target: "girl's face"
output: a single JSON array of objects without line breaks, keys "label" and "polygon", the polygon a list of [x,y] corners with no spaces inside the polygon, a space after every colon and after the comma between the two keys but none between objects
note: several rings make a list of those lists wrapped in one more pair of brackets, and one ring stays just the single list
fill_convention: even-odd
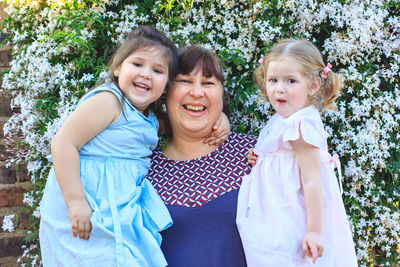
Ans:
[{"label": "girl's face", "polygon": [[288,117],[299,110],[310,105],[310,97],[316,93],[319,89],[319,84],[317,79],[311,83],[301,72],[302,66],[294,60],[287,58],[288,59],[274,60],[268,64],[266,80],[266,86],[268,98],[271,104],[278,113],[279,114],[284,117]]},{"label": "girl's face", "polygon": [[199,134],[203,136],[211,131],[211,128],[221,114],[223,106],[223,87],[221,83],[215,76],[209,77],[203,76],[201,67],[197,67],[189,74],[178,74],[175,79],[172,87],[167,97],[167,110],[174,136],[178,134]]},{"label": "girl's face", "polygon": [[159,99],[164,91],[168,81],[168,63],[163,53],[156,46],[151,48],[141,49],[137,50],[129,55],[114,72],[114,74],[118,79],[118,83],[119,87],[131,104],[137,108],[142,113],[146,110],[149,105]]}]

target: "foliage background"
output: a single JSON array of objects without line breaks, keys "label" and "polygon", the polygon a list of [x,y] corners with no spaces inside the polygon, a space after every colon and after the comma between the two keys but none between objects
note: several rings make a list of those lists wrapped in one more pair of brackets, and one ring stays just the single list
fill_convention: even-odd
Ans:
[{"label": "foliage background", "polygon": [[[308,38],[320,48],[326,62],[332,63],[334,71],[339,73],[344,85],[343,91],[337,102],[338,110],[324,113],[323,119],[330,134],[330,150],[341,158],[345,192],[343,196],[353,234],[360,266],[399,266],[398,248],[400,229],[399,207],[400,195],[399,175],[400,163],[399,132],[400,114],[399,66],[400,62],[400,3],[396,0],[269,0],[219,0],[144,0],[140,1],[114,0],[2,0],[7,2],[9,18],[5,21],[3,30],[9,33],[7,42],[13,44],[11,69],[3,74],[2,90],[13,93],[12,105],[19,111],[5,125],[4,132],[12,137],[8,144],[16,156],[7,160],[9,164],[26,161],[32,181],[32,190],[25,194],[24,202],[31,213],[31,227],[27,231],[27,241],[33,242],[24,247],[24,253],[19,260],[25,265],[40,265],[40,253],[38,249],[38,231],[40,199],[50,165],[46,157],[49,153],[49,141],[76,104],[80,96],[105,77],[105,67],[111,53],[129,31],[139,25],[154,25],[174,40],[181,47],[191,43],[201,44],[214,50],[224,62],[226,81],[225,87],[232,113],[230,117],[234,130],[256,134],[273,113],[269,104],[262,101],[252,81],[252,73],[260,56],[280,38]],[[3,220],[3,229],[13,231],[13,214]]]}]

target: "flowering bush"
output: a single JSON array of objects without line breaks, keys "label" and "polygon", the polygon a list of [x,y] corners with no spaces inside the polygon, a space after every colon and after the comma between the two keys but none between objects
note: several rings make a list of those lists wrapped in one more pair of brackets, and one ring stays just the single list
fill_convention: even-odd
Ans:
[{"label": "flowering bush", "polygon": [[[27,247],[19,260],[34,265],[39,261],[37,243],[40,199],[50,165],[46,157],[49,153],[49,142],[66,117],[74,108],[80,96],[104,77],[106,63],[111,53],[129,31],[141,24],[152,24],[172,38],[180,46],[195,43],[211,48],[219,55],[225,68],[226,83],[225,87],[231,110],[230,119],[234,130],[257,133],[272,113],[271,107],[260,98],[251,77],[260,56],[280,38],[308,38],[320,48],[326,62],[332,63],[334,71],[339,73],[344,86],[342,93],[336,103],[337,111],[327,111],[322,115],[330,136],[330,151],[340,155],[344,177],[344,200],[354,237],[360,266],[390,266],[399,264],[398,244],[400,232],[399,204],[400,198],[399,174],[400,164],[399,132],[400,114],[399,66],[400,62],[400,3],[396,0],[338,0],[334,1],[314,0],[219,0],[146,1],[98,0],[85,1],[79,0],[9,0],[7,10],[9,17],[5,22],[9,43],[13,45],[10,71],[3,75],[2,89],[13,94],[12,106],[20,110],[5,124],[4,133],[23,137],[23,142],[17,144],[18,151],[25,151],[24,156],[8,159],[9,164],[25,161],[32,179],[32,190],[25,195],[24,201],[32,213],[32,224],[26,239],[34,244]],[[12,216],[5,217],[3,229],[10,231],[12,227]]]}]

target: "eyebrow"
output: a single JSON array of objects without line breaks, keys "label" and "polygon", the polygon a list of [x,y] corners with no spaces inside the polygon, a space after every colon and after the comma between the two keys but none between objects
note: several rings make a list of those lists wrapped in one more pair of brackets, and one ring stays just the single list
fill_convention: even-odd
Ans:
[{"label": "eyebrow", "polygon": [[[286,77],[284,78],[291,77],[299,77],[295,74],[289,74],[285,75],[280,75],[282,77]],[[277,74],[267,74],[266,77],[275,77],[280,76]]]},{"label": "eyebrow", "polygon": [[[145,59],[141,57],[135,56],[131,59],[140,60],[144,61]],[[167,64],[163,65],[165,64],[156,63],[155,65],[159,67],[165,68]]]}]

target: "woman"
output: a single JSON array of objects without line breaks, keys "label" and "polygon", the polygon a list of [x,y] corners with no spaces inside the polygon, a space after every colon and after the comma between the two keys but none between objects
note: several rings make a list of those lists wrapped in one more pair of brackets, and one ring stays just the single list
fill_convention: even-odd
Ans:
[{"label": "woman", "polygon": [[196,46],[191,46],[182,51],[179,57],[177,74],[172,87],[167,96],[166,103],[172,134],[166,147],[153,153],[151,166],[148,177],[167,206],[173,219],[173,226],[163,232],[162,249],[170,266],[246,266],[243,250],[235,223],[237,195],[242,176],[249,173],[251,168],[246,157],[248,150],[256,144],[256,137],[232,132],[227,141],[218,146],[210,146],[204,143],[203,139],[211,130],[212,126],[220,116],[223,108],[223,76],[219,61],[209,50]]}]

